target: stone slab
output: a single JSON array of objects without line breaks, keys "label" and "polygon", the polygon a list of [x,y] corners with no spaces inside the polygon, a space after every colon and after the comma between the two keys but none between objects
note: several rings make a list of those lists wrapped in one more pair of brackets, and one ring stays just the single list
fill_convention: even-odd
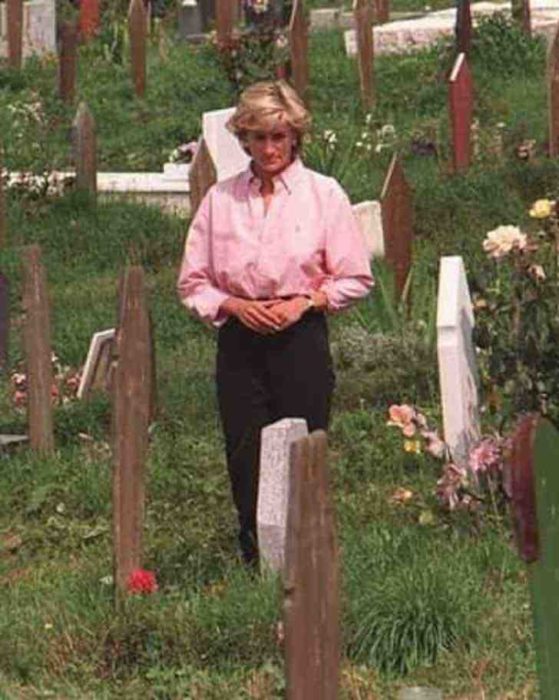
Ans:
[{"label": "stone slab", "polygon": [[352,208],[366,242],[367,248],[371,257],[384,257],[385,253],[384,238],[382,219],[381,205],[379,201],[365,201],[352,206]]},{"label": "stone slab", "polygon": [[226,124],[236,108],[228,108],[204,113],[202,123],[202,134],[216,169],[218,182],[237,174],[249,165],[249,157],[242,149],[236,137],[226,128]]},{"label": "stone slab", "polygon": [[[56,12],[54,0],[30,0],[24,3],[23,16],[23,54],[25,58],[35,53],[40,55],[56,52]],[[7,33],[6,3],[0,1],[0,59],[8,56]]]}]

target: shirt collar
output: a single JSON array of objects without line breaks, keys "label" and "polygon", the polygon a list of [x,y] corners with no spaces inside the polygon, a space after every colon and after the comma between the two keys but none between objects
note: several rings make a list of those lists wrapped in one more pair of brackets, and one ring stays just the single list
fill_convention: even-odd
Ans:
[{"label": "shirt collar", "polygon": [[[287,192],[291,194],[296,183],[304,169],[302,162],[297,156],[292,163],[278,175],[273,178],[274,185],[278,184],[284,187]],[[246,170],[243,174],[243,181],[246,187],[247,191],[252,187],[258,188],[260,180],[254,173],[252,169],[252,161]]]}]

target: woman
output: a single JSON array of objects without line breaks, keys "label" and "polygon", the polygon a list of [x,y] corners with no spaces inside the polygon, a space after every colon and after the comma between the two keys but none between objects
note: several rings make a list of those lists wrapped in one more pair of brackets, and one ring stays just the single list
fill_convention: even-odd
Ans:
[{"label": "woman", "polygon": [[187,238],[178,284],[179,296],[187,308],[203,320],[219,328],[216,378],[219,408],[226,440],[227,464],[240,525],[239,541],[245,563],[257,564],[256,516],[261,428],[284,417],[306,418],[309,431],[327,428],[334,377],[328,343],[325,313],[339,311],[367,293],[372,284],[368,254],[347,197],[336,181],[305,168],[299,157],[302,139],[310,124],[310,117],[298,95],[286,82],[260,82],[245,90],[228,125],[252,160],[247,170],[210,188],[196,213]]}]

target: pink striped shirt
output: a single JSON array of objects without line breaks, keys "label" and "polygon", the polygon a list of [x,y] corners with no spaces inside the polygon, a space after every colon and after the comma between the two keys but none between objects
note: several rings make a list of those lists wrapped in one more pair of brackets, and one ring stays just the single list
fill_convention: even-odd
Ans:
[{"label": "pink striped shirt", "polygon": [[320,290],[327,295],[329,311],[340,310],[367,294],[373,283],[365,241],[354,216],[347,196],[337,181],[307,169],[298,158],[274,179],[274,193],[267,212],[260,191],[260,183],[250,168],[213,186],[203,200],[192,222],[187,238],[177,286],[180,298],[187,308],[204,321],[220,326],[227,318],[219,307],[229,295],[252,299],[265,299],[303,295]]}]

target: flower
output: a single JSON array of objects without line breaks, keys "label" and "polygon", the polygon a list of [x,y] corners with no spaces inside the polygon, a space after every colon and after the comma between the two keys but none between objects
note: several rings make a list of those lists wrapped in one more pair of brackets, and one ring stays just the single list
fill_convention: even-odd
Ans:
[{"label": "flower", "polygon": [[546,218],[550,217],[553,213],[555,205],[554,201],[547,199],[539,199],[534,202],[529,212],[530,217],[540,219]]},{"label": "flower", "polygon": [[420,454],[422,451],[421,441],[416,439],[417,440],[408,440],[410,439],[404,441],[404,448],[405,452],[409,453]]},{"label": "flower", "polygon": [[409,502],[413,497],[414,495],[412,491],[408,489],[402,487],[398,487],[393,493],[390,497],[390,502],[402,504]]},{"label": "flower", "polygon": [[326,143],[328,147],[333,147],[337,142],[337,137],[336,133],[332,130],[325,130],[323,133],[323,138]]},{"label": "flower", "polygon": [[269,0],[246,0],[246,5],[247,9],[251,10],[257,14],[259,14],[267,12],[269,8]]},{"label": "flower", "polygon": [[546,279],[546,275],[544,270],[542,266],[538,264],[531,264],[527,269],[528,274],[532,277],[537,281],[542,281]]},{"label": "flower", "polygon": [[460,504],[460,490],[467,482],[465,469],[449,461],[444,467],[442,476],[437,482],[437,488],[436,493],[438,498],[451,510],[455,509]]},{"label": "flower", "polygon": [[470,450],[468,464],[473,473],[484,473],[494,471],[498,471],[501,467],[502,460],[500,446],[496,438],[492,437],[488,437],[481,440],[474,448]]},{"label": "flower", "polygon": [[158,587],[154,573],[144,569],[135,569],[130,574],[127,580],[127,591],[133,594],[150,594],[155,593],[158,589]]},{"label": "flower", "polygon": [[436,431],[423,430],[422,435],[426,442],[426,451],[433,456],[438,459],[442,458],[445,454],[446,450],[446,443],[441,439]]},{"label": "flower", "polygon": [[398,405],[394,404],[389,407],[389,418],[387,425],[403,428],[412,423],[416,413],[413,407],[406,404]]},{"label": "flower", "polygon": [[511,225],[502,225],[487,233],[486,239],[483,242],[483,248],[492,258],[497,259],[504,257],[513,250],[523,251],[526,247],[528,242],[526,234],[522,233],[519,228]]}]

